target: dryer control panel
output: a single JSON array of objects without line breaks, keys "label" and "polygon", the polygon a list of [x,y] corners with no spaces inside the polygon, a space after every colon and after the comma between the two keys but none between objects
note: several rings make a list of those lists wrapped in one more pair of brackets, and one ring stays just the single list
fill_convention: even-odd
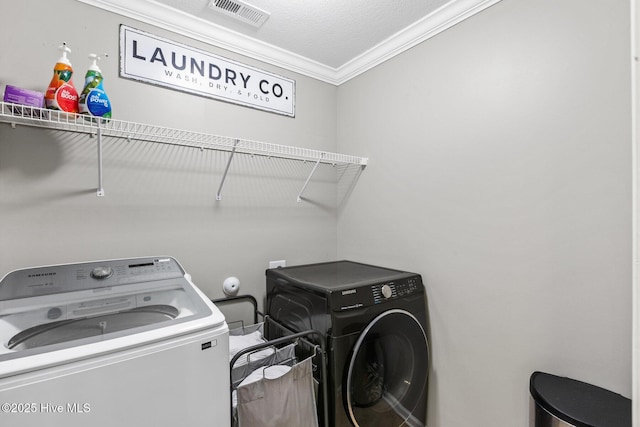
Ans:
[{"label": "dryer control panel", "polygon": [[378,304],[386,300],[405,297],[414,293],[419,290],[418,277],[413,277],[408,279],[399,281],[393,281],[386,283],[377,284],[371,286],[372,293],[374,301],[374,304]]},{"label": "dryer control panel", "polygon": [[411,296],[423,291],[423,285],[420,275],[413,275],[409,277],[400,278],[379,283],[331,292],[330,300],[333,310],[338,311],[343,311],[361,308],[369,306],[376,305]]}]

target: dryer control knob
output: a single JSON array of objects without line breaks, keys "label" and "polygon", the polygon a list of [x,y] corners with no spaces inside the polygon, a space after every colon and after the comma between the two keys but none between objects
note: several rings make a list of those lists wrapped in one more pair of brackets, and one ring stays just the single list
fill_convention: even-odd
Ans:
[{"label": "dryer control knob", "polygon": [[381,291],[384,298],[387,299],[391,297],[392,295],[392,290],[390,286],[385,284],[385,285],[382,286]]},{"label": "dryer control knob", "polygon": [[94,268],[91,272],[91,275],[94,279],[101,280],[109,278],[113,273],[113,269],[109,267],[102,266]]}]

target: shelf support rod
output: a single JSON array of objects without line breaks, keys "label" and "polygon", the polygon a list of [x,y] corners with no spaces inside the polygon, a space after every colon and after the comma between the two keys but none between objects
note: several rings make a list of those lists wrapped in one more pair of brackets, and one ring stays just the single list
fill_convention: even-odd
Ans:
[{"label": "shelf support rod", "polygon": [[308,177],[299,193],[297,197],[297,201],[298,203],[302,201],[302,195],[304,192],[310,181],[321,161],[324,157],[325,153],[322,153],[320,158],[317,160]]},{"label": "shelf support rod", "polygon": [[232,150],[228,160],[216,195],[216,200],[219,200],[218,201],[222,199],[221,194],[222,189],[232,161],[234,155],[236,151],[237,146],[239,142],[239,139],[235,139]]},{"label": "shelf support rod", "polygon": [[103,187],[103,172],[102,149],[102,129],[101,125],[102,119],[97,117],[97,134],[98,168],[98,183],[97,196],[101,197],[105,195]]}]

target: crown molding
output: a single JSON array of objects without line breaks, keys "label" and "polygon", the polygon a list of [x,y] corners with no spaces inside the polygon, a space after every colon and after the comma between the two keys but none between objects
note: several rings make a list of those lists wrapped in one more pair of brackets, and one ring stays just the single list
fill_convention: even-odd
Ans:
[{"label": "crown molding", "polygon": [[452,0],[415,23],[397,33],[335,70],[335,84],[339,85],[357,76],[407,50],[440,33],[502,0]]},{"label": "crown molding", "polygon": [[210,22],[151,0],[76,0],[83,3],[182,35],[247,57],[338,86],[393,57],[502,0],[452,0],[421,20],[401,31],[359,56],[338,68],[333,68]]}]

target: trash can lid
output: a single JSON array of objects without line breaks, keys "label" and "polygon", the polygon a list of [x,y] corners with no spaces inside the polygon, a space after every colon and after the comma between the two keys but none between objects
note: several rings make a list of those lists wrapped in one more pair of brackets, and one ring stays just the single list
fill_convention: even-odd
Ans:
[{"label": "trash can lid", "polygon": [[579,381],[542,372],[534,372],[530,378],[530,393],[537,403],[554,416],[578,427],[631,427],[631,400],[620,395],[599,387]]}]

